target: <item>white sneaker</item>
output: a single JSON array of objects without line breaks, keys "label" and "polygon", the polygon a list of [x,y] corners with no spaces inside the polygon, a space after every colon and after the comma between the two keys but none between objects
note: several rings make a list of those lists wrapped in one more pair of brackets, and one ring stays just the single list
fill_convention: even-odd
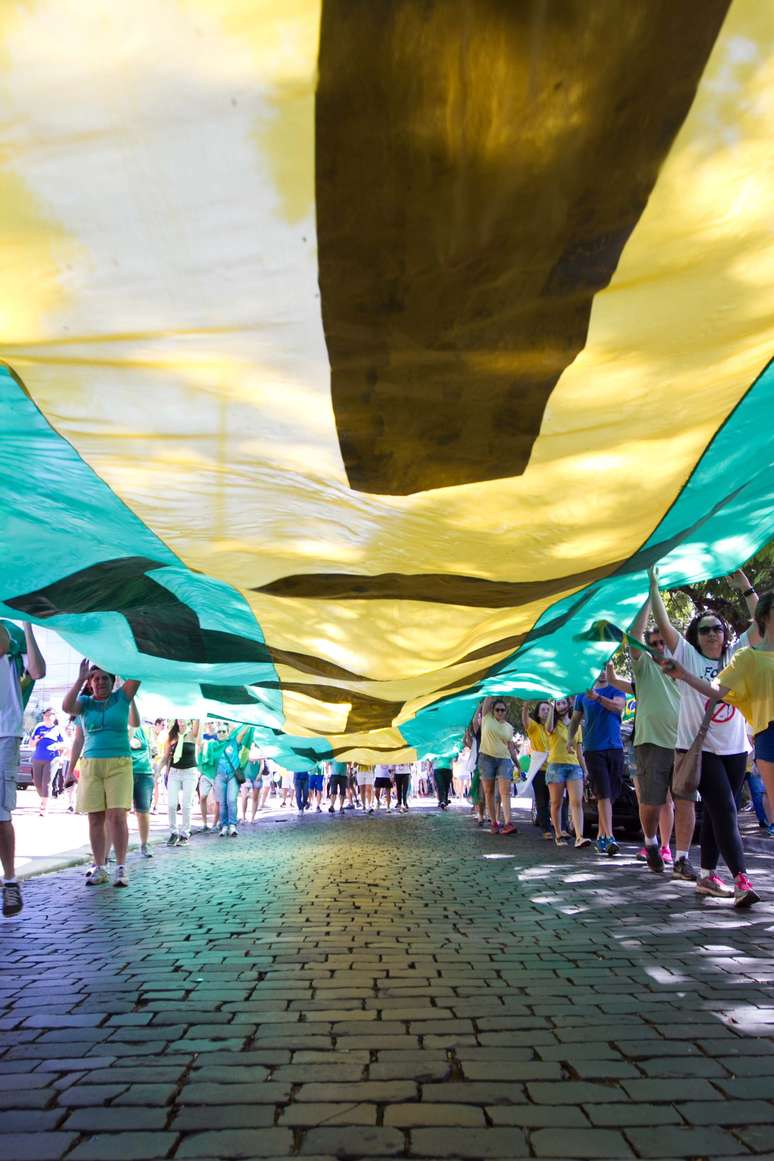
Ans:
[{"label": "white sneaker", "polygon": [[147,844],[142,844],[140,848],[140,857],[147,859],[154,857],[152,851]]},{"label": "white sneaker", "polygon": [[222,837],[227,837],[229,833],[229,829],[227,825],[223,825],[220,829],[219,836]]},{"label": "white sneaker", "polygon": [[129,885],[126,867],[122,865],[118,865],[116,871],[113,883],[113,886],[117,888],[125,888]]},{"label": "white sneaker", "polygon": [[105,867],[95,867],[86,875],[86,886],[92,886],[101,885],[109,881],[109,876]]},{"label": "white sneaker", "polygon": [[228,837],[238,837],[238,831],[236,825],[231,824],[228,829]]}]

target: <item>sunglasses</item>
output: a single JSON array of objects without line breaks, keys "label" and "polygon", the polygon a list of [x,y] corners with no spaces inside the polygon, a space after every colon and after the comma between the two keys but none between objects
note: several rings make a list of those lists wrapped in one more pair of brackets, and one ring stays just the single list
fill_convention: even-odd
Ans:
[{"label": "sunglasses", "polygon": [[702,625],[698,627],[698,633],[703,635],[711,632],[722,633],[723,631],[723,626],[719,624],[711,624],[707,625]]},{"label": "sunglasses", "polygon": [[498,707],[494,707],[494,712],[497,713],[503,713],[507,712],[506,707],[500,706],[496,706]]}]

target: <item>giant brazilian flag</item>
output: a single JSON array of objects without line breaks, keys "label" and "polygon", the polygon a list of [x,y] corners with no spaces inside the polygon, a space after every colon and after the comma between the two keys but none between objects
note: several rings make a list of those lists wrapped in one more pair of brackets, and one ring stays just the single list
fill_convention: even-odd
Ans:
[{"label": "giant brazilian flag", "polygon": [[774,412],[774,6],[754,0],[232,0],[6,0],[0,11],[0,357],[0,495],[3,539],[0,614],[49,624],[85,653],[176,703],[256,723],[300,760],[328,754],[374,761],[446,750],[481,693],[555,694],[583,686],[611,646],[579,638],[598,619],[627,625],[646,594],[646,567],[659,561],[665,585],[719,574],[737,566],[772,536],[772,416]]}]

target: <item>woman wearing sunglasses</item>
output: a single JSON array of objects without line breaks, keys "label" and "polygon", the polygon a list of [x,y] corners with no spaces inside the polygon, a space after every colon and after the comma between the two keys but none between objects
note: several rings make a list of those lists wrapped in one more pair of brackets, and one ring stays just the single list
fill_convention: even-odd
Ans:
[{"label": "woman wearing sunglasses", "polygon": [[78,810],[88,814],[90,835],[94,864],[86,879],[87,885],[94,886],[107,882],[106,857],[106,828],[116,856],[117,864],[114,887],[127,887],[128,879],[125,865],[128,843],[127,814],[132,805],[134,784],[128,731],[130,707],[140,685],[140,681],[128,680],[115,690],[116,676],[83,659],[80,665],[78,678],[63,700],[63,712],[79,717],[84,736],[83,755],[80,766],[81,774],[78,789]]},{"label": "woman wearing sunglasses", "polygon": [[[738,827],[736,800],[744,781],[748,749],[744,716],[731,704],[718,700],[702,748],[699,790],[703,808],[701,832],[701,872],[695,886],[699,894],[723,898],[734,896],[736,907],[746,907],[759,900],[747,875],[744,850]],[[650,597],[654,617],[675,665],[676,675],[683,678],[678,716],[677,753],[689,750],[700,729],[709,696],[717,696],[711,684],[729,664],[739,648],[760,642],[760,634],[754,625],[734,644],[726,621],[714,612],[706,611],[695,616],[682,636],[671,624],[659,591],[656,569],[650,571]],[[743,573],[736,573],[732,582],[743,591],[751,614],[755,612],[757,597]],[[728,888],[716,872],[720,854],[734,877],[734,890]]]},{"label": "woman wearing sunglasses", "polygon": [[[511,819],[511,788],[514,763],[519,761],[514,739],[514,729],[507,719],[507,703],[502,699],[489,697],[483,702],[481,722],[481,738],[478,765],[493,834],[514,834],[518,831]],[[495,798],[495,781],[498,785],[504,821],[502,829],[498,826]]]}]

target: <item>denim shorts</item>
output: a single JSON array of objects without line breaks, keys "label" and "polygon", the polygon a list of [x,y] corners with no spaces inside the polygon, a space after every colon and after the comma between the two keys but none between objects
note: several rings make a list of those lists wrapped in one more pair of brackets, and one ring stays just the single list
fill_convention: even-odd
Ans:
[{"label": "denim shorts", "polygon": [[313,792],[321,792],[323,789],[324,778],[322,774],[311,774],[309,778],[309,789]]},{"label": "denim shorts", "polygon": [[767,762],[774,762],[774,721],[769,723],[766,729],[756,734],[754,738],[755,759]]},{"label": "denim shorts", "polygon": [[511,780],[513,769],[513,761],[509,758],[499,758],[485,754],[479,754],[478,761],[478,766],[480,777],[483,781],[491,781],[497,778]]},{"label": "denim shorts", "polygon": [[555,763],[550,763],[547,768],[545,778],[546,784],[563,784],[569,782],[582,780],[584,775],[581,767],[577,764]]},{"label": "denim shorts", "polygon": [[155,779],[153,774],[141,773],[139,774],[133,773],[133,804],[135,812],[140,813],[148,813],[151,808]]}]

